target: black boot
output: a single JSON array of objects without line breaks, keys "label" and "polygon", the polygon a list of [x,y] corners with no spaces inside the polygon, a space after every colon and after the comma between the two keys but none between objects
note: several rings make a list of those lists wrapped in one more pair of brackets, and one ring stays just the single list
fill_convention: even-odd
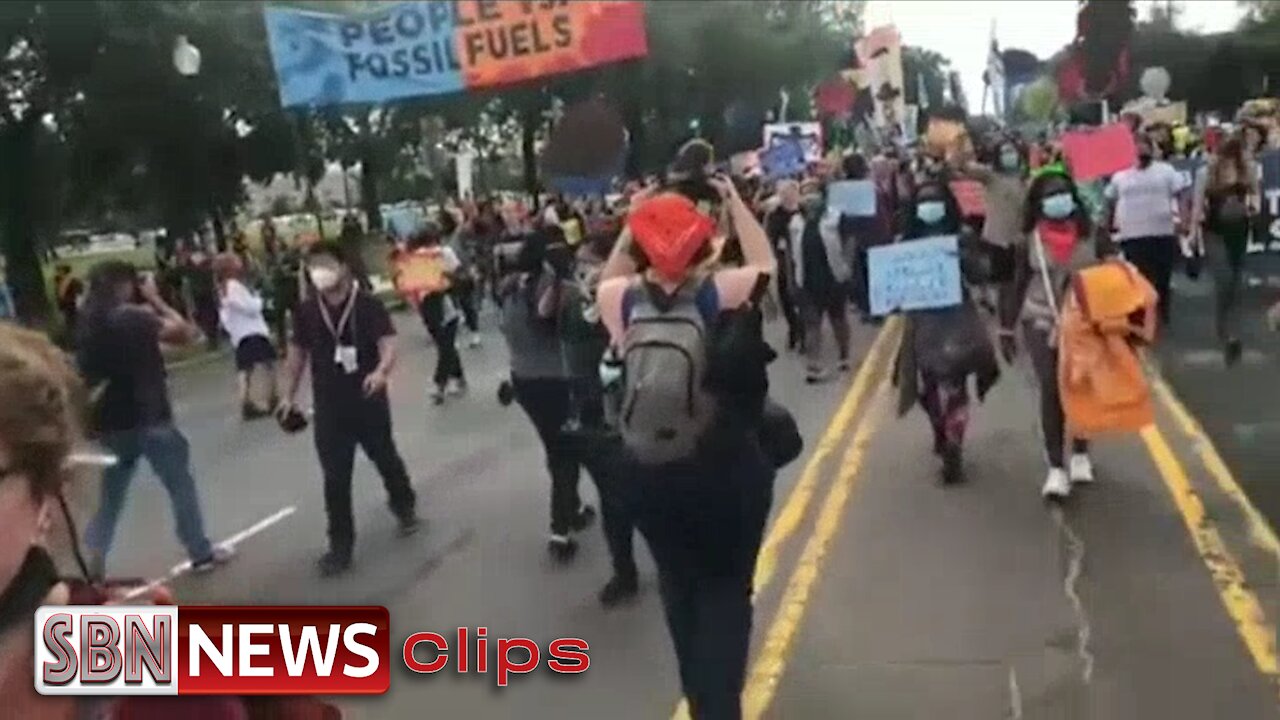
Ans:
[{"label": "black boot", "polygon": [[599,602],[606,608],[612,608],[637,596],[639,588],[637,576],[633,575],[615,575],[604,585],[599,594]]}]

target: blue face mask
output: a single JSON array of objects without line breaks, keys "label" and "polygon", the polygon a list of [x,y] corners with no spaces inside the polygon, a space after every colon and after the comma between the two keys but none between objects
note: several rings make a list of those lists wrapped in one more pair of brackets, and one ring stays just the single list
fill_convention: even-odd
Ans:
[{"label": "blue face mask", "polygon": [[1042,209],[1045,216],[1052,219],[1058,220],[1065,219],[1071,216],[1075,209],[1075,203],[1073,197],[1068,193],[1059,193],[1043,198]]},{"label": "blue face mask", "polygon": [[945,204],[941,201],[926,201],[918,204],[916,210],[917,218],[922,222],[928,225],[936,224],[943,220],[946,214],[946,209]]}]

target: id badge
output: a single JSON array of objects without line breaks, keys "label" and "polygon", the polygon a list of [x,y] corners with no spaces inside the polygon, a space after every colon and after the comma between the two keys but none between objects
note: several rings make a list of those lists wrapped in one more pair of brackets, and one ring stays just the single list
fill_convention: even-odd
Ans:
[{"label": "id badge", "polygon": [[357,372],[358,366],[358,362],[357,347],[348,345],[338,345],[335,349],[335,355],[334,360],[336,365],[340,366],[345,374],[353,374]]}]

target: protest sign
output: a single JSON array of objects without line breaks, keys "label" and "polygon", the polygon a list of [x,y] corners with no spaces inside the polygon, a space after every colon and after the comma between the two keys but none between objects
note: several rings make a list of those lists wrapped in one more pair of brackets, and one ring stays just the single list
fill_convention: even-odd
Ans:
[{"label": "protest sign", "polygon": [[390,235],[400,240],[406,240],[414,236],[425,227],[425,216],[420,206],[402,206],[387,209],[382,212],[385,228]]},{"label": "protest sign", "polygon": [[785,141],[797,142],[802,149],[804,162],[820,162],[823,155],[823,138],[821,124],[814,122],[800,122],[798,123],[776,123],[766,124],[763,129],[763,147],[765,151],[776,145]]},{"label": "protest sign", "polygon": [[645,56],[647,49],[642,3],[635,0],[544,0],[502,3],[497,0],[417,0],[362,14],[332,14],[278,6],[264,8],[265,23],[282,106],[324,106],[348,103],[373,103],[516,83],[539,77]]},{"label": "protest sign", "polygon": [[876,213],[876,192],[874,180],[848,180],[831,183],[828,187],[828,206],[843,215],[855,217],[874,217]]},{"label": "protest sign", "polygon": [[882,315],[897,311],[943,308],[958,305],[961,301],[961,280],[957,236],[952,235],[927,238],[871,248],[868,252],[868,276],[871,314]]},{"label": "protest sign", "polygon": [[864,70],[865,80],[875,105],[874,123],[878,129],[885,130],[901,126],[905,118],[904,72],[903,68],[901,35],[894,25],[883,25],[875,28],[855,43],[855,51],[860,65]]},{"label": "protest sign", "polygon": [[1132,133],[1126,123],[1115,123],[1096,129],[1071,131],[1062,136],[1063,151],[1072,175],[1077,182],[1111,175],[1119,171],[1133,167],[1136,162],[1136,147]]},{"label": "protest sign", "polygon": [[805,170],[806,164],[803,148],[799,142],[792,138],[783,138],[776,141],[773,146],[760,153],[760,164],[766,178],[770,180],[799,174]]},{"label": "protest sign", "polygon": [[438,252],[421,251],[403,254],[395,260],[394,267],[395,286],[402,295],[411,295],[439,292],[449,288],[449,282],[445,272],[445,266],[442,254]]},{"label": "protest sign", "polygon": [[985,188],[980,182],[973,180],[959,180],[950,183],[950,189],[955,196],[961,212],[964,217],[985,217],[986,213],[985,204]]}]

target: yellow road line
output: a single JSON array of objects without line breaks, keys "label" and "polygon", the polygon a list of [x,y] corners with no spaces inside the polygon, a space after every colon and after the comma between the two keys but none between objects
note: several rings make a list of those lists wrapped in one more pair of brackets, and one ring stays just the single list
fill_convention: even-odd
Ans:
[{"label": "yellow road line", "polygon": [[1240,508],[1246,519],[1250,539],[1254,544],[1273,555],[1280,564],[1280,540],[1271,525],[1249,499],[1245,492],[1239,484],[1205,431],[1159,374],[1152,374],[1153,384],[1157,395],[1169,410],[1184,433],[1190,437],[1204,466],[1219,488],[1230,500]]},{"label": "yellow road line", "polygon": [[842,459],[838,475],[822,504],[814,529],[788,582],[776,615],[748,676],[743,696],[744,716],[750,720],[760,718],[769,707],[776,693],[778,684],[785,671],[797,633],[803,621],[811,595],[822,570],[831,542],[842,525],[846,507],[868,446],[878,424],[880,414],[873,405],[862,418],[853,441]]},{"label": "yellow road line", "polygon": [[[856,415],[881,364],[880,359],[886,347],[897,347],[892,339],[897,337],[902,318],[895,316],[888,320],[877,335],[855,377],[851,388],[836,411],[769,530],[759,552],[753,579],[753,592],[757,594],[770,583],[776,572],[781,547],[801,525],[813,496],[826,459],[846,435],[847,428]],[[687,704],[682,698],[673,714],[672,720],[689,720]]]},{"label": "yellow road line", "polygon": [[1213,521],[1207,516],[1202,500],[1194,490],[1186,471],[1157,427],[1149,425],[1140,434],[1167,487],[1203,562],[1209,570],[1225,609],[1236,625],[1238,631],[1256,666],[1276,691],[1280,691],[1280,665],[1277,660],[1274,626],[1270,625],[1258,599],[1251,589],[1239,564],[1228,549]]},{"label": "yellow road line", "polygon": [[836,412],[767,534],[759,553],[753,580],[753,586],[756,594],[770,583],[776,571],[780,548],[800,526],[814,493],[825,460],[845,436],[847,428],[861,406],[879,366],[880,356],[886,346],[892,346],[888,339],[894,336],[901,319],[896,316],[887,321],[869,349],[849,391]]}]

